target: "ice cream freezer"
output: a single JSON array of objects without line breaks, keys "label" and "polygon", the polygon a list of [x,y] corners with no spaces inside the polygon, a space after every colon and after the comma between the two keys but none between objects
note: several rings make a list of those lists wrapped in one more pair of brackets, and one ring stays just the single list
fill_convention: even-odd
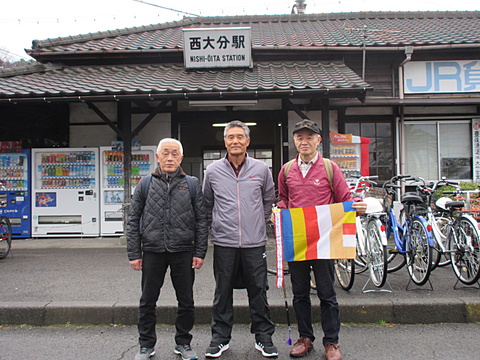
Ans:
[{"label": "ice cream freezer", "polygon": [[50,148],[46,149],[32,149],[32,237],[99,236],[100,231],[99,210],[99,163],[98,148]]},{"label": "ice cream freezer", "polygon": [[[123,210],[122,206],[124,202],[124,169],[123,167],[124,155],[123,151],[114,150],[110,147],[100,147],[100,173],[101,185],[100,202],[100,230],[101,236],[118,236],[124,234],[123,223]],[[131,173],[132,195],[136,186],[143,177],[153,172],[157,164],[155,156],[156,150],[156,146],[143,146],[138,150],[132,150],[131,169]]]}]

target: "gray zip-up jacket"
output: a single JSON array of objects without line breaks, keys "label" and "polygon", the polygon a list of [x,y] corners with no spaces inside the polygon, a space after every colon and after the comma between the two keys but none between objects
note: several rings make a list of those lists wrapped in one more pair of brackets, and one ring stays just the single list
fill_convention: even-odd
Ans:
[{"label": "gray zip-up jacket", "polygon": [[208,240],[208,226],[202,189],[198,179],[194,178],[196,186],[196,194],[194,199],[191,198],[185,173],[180,167],[177,176],[168,183],[157,167],[151,178],[146,199],[142,196],[142,186],[149,186],[141,181],[135,190],[129,211],[126,232],[128,257],[130,261],[142,258],[142,251],[159,252],[168,252],[193,251],[193,256],[204,259],[207,250]]},{"label": "gray zip-up jacket", "polygon": [[215,245],[240,248],[250,248],[266,245],[266,222],[270,216],[275,197],[275,192],[273,178],[270,170],[266,164],[246,155],[244,164],[240,170],[238,179],[226,157],[210,164],[206,169],[203,186],[205,202],[211,223],[211,242]]}]

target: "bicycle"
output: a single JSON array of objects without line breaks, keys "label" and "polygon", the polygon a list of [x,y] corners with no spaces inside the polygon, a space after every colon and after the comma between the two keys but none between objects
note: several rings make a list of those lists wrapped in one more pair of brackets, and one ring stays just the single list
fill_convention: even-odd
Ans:
[{"label": "bicycle", "polygon": [[432,227],[432,231],[434,242],[433,250],[435,251],[432,264],[432,271],[437,267],[443,267],[449,265],[451,261],[447,251],[447,225],[453,221],[451,215],[445,205],[446,201],[452,201],[447,197],[441,197],[435,201],[435,208],[433,208],[432,199],[435,192],[442,186],[450,186],[459,187],[459,183],[457,182],[448,181],[445,179],[427,184],[423,178],[419,177],[414,177],[415,181],[420,182],[417,185],[417,193],[426,199],[425,205],[426,218],[428,222]]},{"label": "bicycle", "polygon": [[[5,216],[1,216],[0,219],[0,259],[3,259],[7,257],[11,249],[12,235],[12,228],[10,220]],[[6,202],[2,199],[0,202],[0,207],[6,207]],[[0,187],[3,191],[6,188],[0,182]]]},{"label": "bicycle", "polygon": [[[470,214],[466,213],[455,214],[465,207],[465,203],[461,201],[451,201],[445,203],[445,207],[449,210],[451,218],[454,219],[452,223],[447,224],[447,246],[453,270],[458,280],[467,285],[471,285],[477,282],[480,277],[480,261],[479,257],[480,253],[478,223]],[[442,194],[454,194],[458,195],[466,192],[465,190],[459,189],[455,191],[446,191]]]},{"label": "bicycle", "polygon": [[356,274],[361,273],[369,269],[369,276],[373,283],[377,287],[381,287],[385,284],[386,280],[387,259],[385,227],[380,220],[380,216],[384,214],[382,206],[378,199],[366,196],[367,195],[371,185],[377,185],[374,181],[379,176],[362,176],[357,178],[355,185],[351,188],[352,195],[360,198],[367,203],[367,210],[365,214],[357,216],[356,221],[356,259],[343,259],[335,260],[335,270],[338,282],[342,288],[347,291],[352,288]]},{"label": "bicycle", "polygon": [[389,267],[388,272],[395,271],[406,265],[411,279],[418,286],[424,285],[429,279],[432,267],[432,253],[433,239],[431,233],[432,228],[422,215],[422,211],[419,211],[418,206],[424,204],[424,199],[416,193],[406,193],[402,195],[401,202],[404,208],[400,215],[401,223],[398,221],[393,208],[394,201],[397,189],[401,187],[395,184],[399,181],[403,181],[412,177],[409,175],[398,175],[387,181],[383,186],[385,192],[384,203],[385,215],[382,220],[386,226],[386,232],[387,240],[392,234],[395,247],[389,252],[395,256],[399,255],[403,257],[401,263],[393,268]]},{"label": "bicycle", "polygon": [[385,284],[387,276],[387,244],[386,229],[380,218],[385,215],[382,204],[378,199],[367,196],[371,186],[376,184],[373,180],[378,179],[378,176],[359,177],[352,192],[363,199],[367,204],[367,208],[366,213],[357,217],[357,254],[356,265],[363,262],[365,269],[369,269],[369,275],[372,282],[376,287],[381,287]]}]

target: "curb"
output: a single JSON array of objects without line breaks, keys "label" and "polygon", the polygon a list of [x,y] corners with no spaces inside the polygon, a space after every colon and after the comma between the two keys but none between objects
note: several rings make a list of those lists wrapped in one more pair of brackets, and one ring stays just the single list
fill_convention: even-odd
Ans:
[{"label": "curb", "polygon": [[[341,322],[346,323],[377,323],[382,322],[404,324],[465,323],[480,321],[480,298],[475,298],[455,299],[437,299],[433,301],[418,301],[418,299],[393,301],[389,300],[355,301],[340,304]],[[130,325],[137,325],[137,304],[116,302],[67,302],[56,301],[47,303],[37,302],[3,302],[0,307],[0,325],[21,325],[46,326],[72,324],[81,325],[109,325],[113,324]],[[157,307],[158,324],[174,325],[176,313],[176,305]],[[196,307],[196,324],[211,324],[211,306],[200,305]],[[249,310],[247,305],[234,306],[235,323],[250,324]],[[272,320],[278,324],[286,324],[285,306],[273,305],[270,309]],[[320,310],[319,305],[314,305],[314,322],[320,322]],[[289,309],[292,323],[296,322],[295,314],[291,305]]]}]

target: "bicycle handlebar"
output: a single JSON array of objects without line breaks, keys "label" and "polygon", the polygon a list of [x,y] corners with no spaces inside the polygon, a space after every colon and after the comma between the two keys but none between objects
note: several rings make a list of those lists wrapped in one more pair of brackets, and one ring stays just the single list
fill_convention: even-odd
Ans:
[{"label": "bicycle handlebar", "polygon": [[[378,176],[360,176],[356,175],[358,176],[351,176],[356,178],[354,189],[350,190],[354,193],[359,192],[359,191],[364,192],[368,190],[368,185],[367,187],[365,183],[368,183],[372,185],[376,185],[378,184],[372,180],[378,179]],[[365,184],[360,185],[363,181],[364,183]]]},{"label": "bicycle handlebar", "polygon": [[446,194],[453,194],[470,193],[480,193],[480,189],[470,190],[466,190],[459,188],[459,189],[452,191],[444,191],[441,193]]}]

